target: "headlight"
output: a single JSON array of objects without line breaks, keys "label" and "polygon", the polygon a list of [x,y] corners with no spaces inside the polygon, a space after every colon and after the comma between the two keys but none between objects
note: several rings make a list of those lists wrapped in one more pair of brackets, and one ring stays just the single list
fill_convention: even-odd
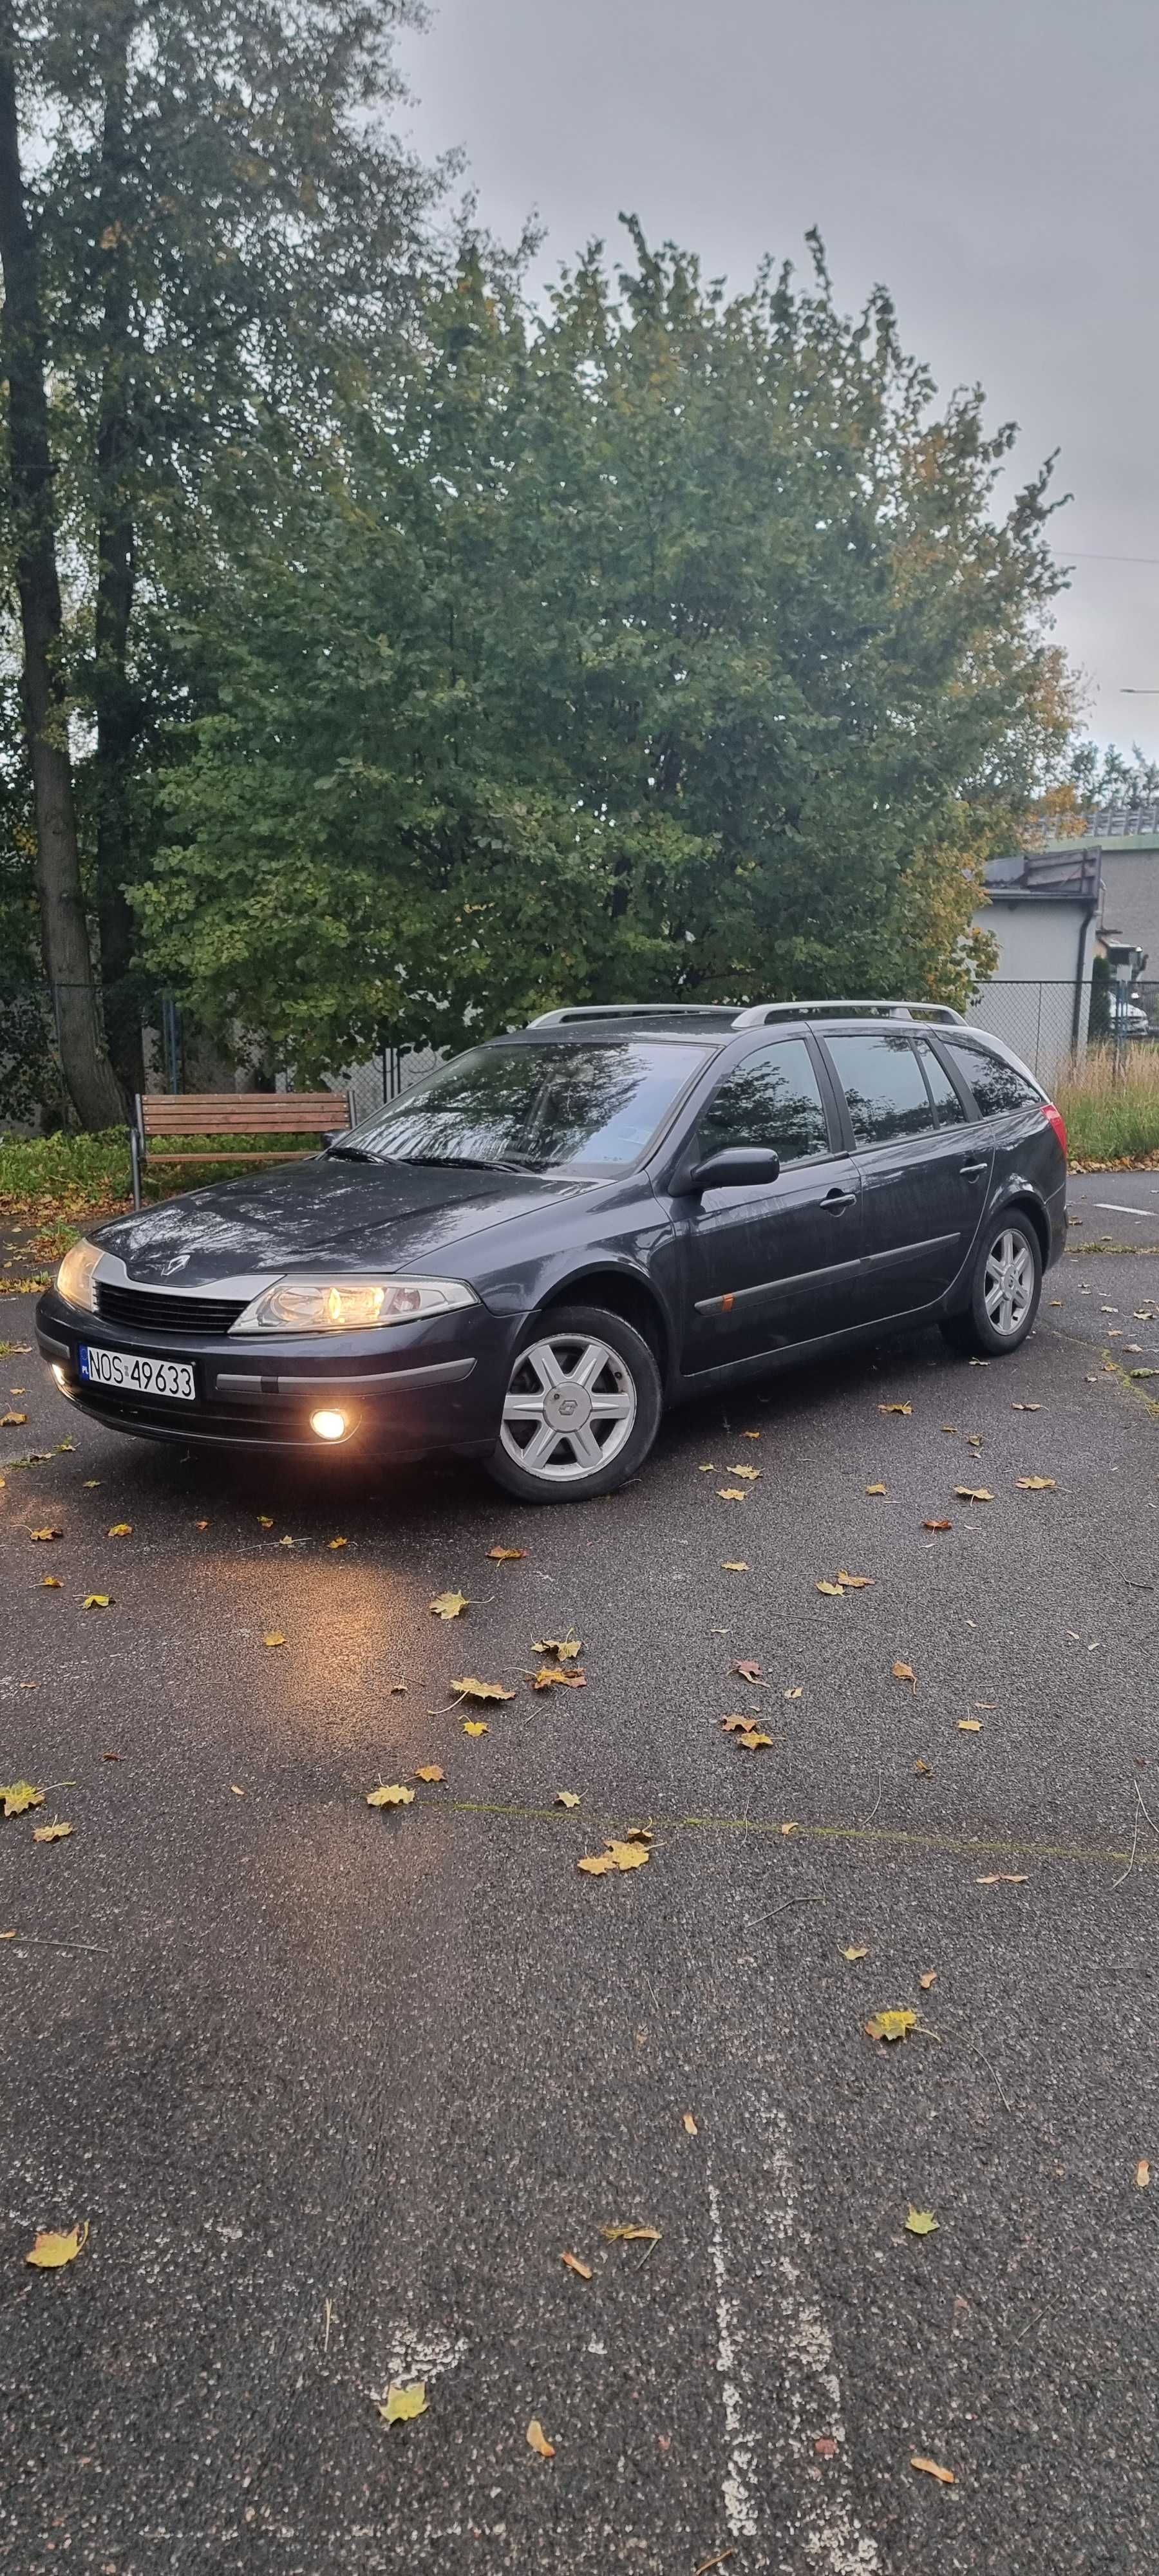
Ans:
[{"label": "headlight", "polygon": [[82,1238],[65,1255],[58,1268],[55,1285],[58,1294],[71,1306],[95,1313],[97,1305],[95,1274],[101,1255],[100,1247]]},{"label": "headlight", "polygon": [[265,1330],[308,1333],[355,1331],[401,1324],[438,1315],[477,1302],[473,1291],[463,1283],[444,1280],[393,1278],[330,1279],[295,1276],[274,1283],[256,1296],[230,1329],[235,1334]]}]

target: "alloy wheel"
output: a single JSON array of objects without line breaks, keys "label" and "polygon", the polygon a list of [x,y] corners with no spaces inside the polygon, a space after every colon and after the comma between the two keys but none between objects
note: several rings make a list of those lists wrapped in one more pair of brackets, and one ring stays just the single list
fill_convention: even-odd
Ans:
[{"label": "alloy wheel", "polygon": [[1035,1268],[1031,1247],[1022,1234],[1007,1229],[994,1240],[987,1257],[983,1291],[986,1313],[995,1333],[1011,1335],[1020,1330],[1031,1308],[1035,1284]]},{"label": "alloy wheel", "polygon": [[524,1348],[516,1360],[503,1410],[501,1444],[507,1456],[526,1472],[553,1482],[579,1481],[610,1464],[630,1439],[638,1412],[635,1382],[625,1360],[604,1340],[581,1333],[548,1335]]}]

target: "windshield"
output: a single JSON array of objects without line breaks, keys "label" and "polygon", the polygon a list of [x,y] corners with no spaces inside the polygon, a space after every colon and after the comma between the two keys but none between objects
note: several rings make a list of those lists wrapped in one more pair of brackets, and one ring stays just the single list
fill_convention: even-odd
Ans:
[{"label": "windshield", "polygon": [[576,1046],[559,1042],[487,1046],[458,1057],[359,1127],[331,1151],[405,1162],[541,1170],[564,1167],[606,1177],[637,1162],[708,1051],[703,1045],[632,1038]]}]

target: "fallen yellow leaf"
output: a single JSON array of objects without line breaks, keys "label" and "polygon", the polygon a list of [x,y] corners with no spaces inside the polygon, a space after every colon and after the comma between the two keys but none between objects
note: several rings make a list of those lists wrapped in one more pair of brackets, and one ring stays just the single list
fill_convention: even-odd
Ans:
[{"label": "fallen yellow leaf", "polygon": [[50,1576],[42,1579],[42,1588],[63,1588],[61,1579]]},{"label": "fallen yellow leaf", "polygon": [[977,1503],[993,1501],[995,1495],[987,1488],[969,1488],[960,1486],[954,1488],[955,1495],[960,1499]]},{"label": "fallen yellow leaf", "polygon": [[867,2035],[876,2041],[892,2043],[904,2040],[917,2025],[918,2015],[909,2008],[889,2008],[875,2015],[864,2025]]},{"label": "fallen yellow leaf", "polygon": [[295,1544],[294,1538],[289,1534],[285,1534],[279,1540],[279,1544],[284,1548],[293,1548]]},{"label": "fallen yellow leaf", "polygon": [[30,1534],[33,1541],[44,1542],[59,1540],[64,1534],[59,1527],[47,1526],[41,1529],[33,1530]]},{"label": "fallen yellow leaf", "polygon": [[266,1529],[272,1528],[274,1525],[273,1517],[260,1514],[255,1517],[257,1517],[259,1525]]},{"label": "fallen yellow leaf", "polygon": [[815,1588],[819,1593],[832,1597],[843,1597],[842,1586],[820,1578],[816,1583]]},{"label": "fallen yellow leaf", "polygon": [[1051,1477],[1033,1475],[1016,1478],[1016,1484],[1019,1489],[1026,1490],[1051,1490],[1056,1489],[1056,1480]]},{"label": "fallen yellow leaf", "polygon": [[468,1597],[457,1592],[447,1591],[435,1597],[429,1604],[429,1611],[441,1619],[448,1620],[463,1615],[469,1605]]},{"label": "fallen yellow leaf", "polygon": [[599,1856],[586,1856],[577,1861],[577,1868],[582,1874],[601,1875],[609,1873],[615,1865],[610,1856],[606,1855]]},{"label": "fallen yellow leaf", "polygon": [[17,1816],[36,1806],[43,1804],[46,1792],[23,1780],[8,1786],[0,1786],[0,1796],[3,1800],[3,1812],[5,1817]]},{"label": "fallen yellow leaf", "polygon": [[546,2437],[539,2419],[533,2417],[528,2424],[525,2438],[529,2448],[540,2457],[547,2460],[555,2457],[555,2446]]},{"label": "fallen yellow leaf", "polygon": [[919,1776],[932,1777],[934,1776],[931,1766],[921,1757],[917,1757],[914,1764],[915,1774]]},{"label": "fallen yellow leaf", "polygon": [[586,1674],[580,1670],[567,1670],[559,1666],[544,1665],[533,1675],[528,1676],[535,1691],[543,1691],[559,1685],[573,1688],[586,1687]]},{"label": "fallen yellow leaf", "polygon": [[891,1669],[893,1677],[904,1683],[908,1682],[913,1688],[915,1695],[917,1686],[916,1675],[911,1665],[900,1659],[894,1662]]},{"label": "fallen yellow leaf", "polygon": [[441,1783],[446,1775],[440,1766],[431,1764],[419,1767],[414,1775],[418,1780],[428,1784]]},{"label": "fallen yellow leaf", "polygon": [[328,1544],[329,1551],[332,1552],[343,1549],[349,1544],[346,1537],[341,1535],[332,1539]]},{"label": "fallen yellow leaf", "polygon": [[1150,2165],[1148,2159],[1140,2159],[1137,2163],[1135,2170],[1135,2184],[1137,2188],[1144,2189],[1149,2187],[1151,2178]]},{"label": "fallen yellow leaf", "polygon": [[52,1822],[33,1829],[33,1839],[38,1843],[49,1843],[72,1836],[74,1828],[70,1822]]},{"label": "fallen yellow leaf", "polygon": [[753,1727],[737,1733],[736,1738],[737,1743],[746,1750],[766,1749],[773,1745],[773,1737]]},{"label": "fallen yellow leaf", "polygon": [[402,1806],[413,1802],[416,1794],[414,1789],[397,1784],[381,1785],[374,1791],[366,1794],[366,1803],[373,1808],[383,1808],[391,1806]]},{"label": "fallen yellow leaf", "polygon": [[783,1696],[786,1701],[793,1701],[800,1700],[803,1696],[803,1686],[791,1686],[784,1691]]},{"label": "fallen yellow leaf", "polygon": [[911,2455],[910,2464],[912,2469],[929,2475],[941,2483],[951,2485],[955,2483],[955,2473],[929,2458],[922,2455]]},{"label": "fallen yellow leaf", "polygon": [[760,1662],[752,1659],[736,1660],[730,1668],[732,1674],[755,1686],[767,1687]]},{"label": "fallen yellow leaf", "polygon": [[261,1641],[264,1648],[271,1649],[283,1647],[287,1641],[283,1632],[267,1632],[262,1635]]},{"label": "fallen yellow leaf", "polygon": [[715,1467],[715,1462],[705,1462],[699,1466],[698,1473],[718,1472]]},{"label": "fallen yellow leaf", "polygon": [[688,2110],[682,2114],[682,2124],[686,2133],[693,2138],[698,2135],[698,2125],[693,2115]]},{"label": "fallen yellow leaf", "polygon": [[748,1429],[743,1432],[742,1436],[751,1440],[759,1440],[762,1436],[760,1430],[756,1429]]},{"label": "fallen yellow leaf", "polygon": [[992,1886],[1000,1884],[1022,1884],[1027,1883],[1027,1874],[998,1873],[977,1878],[975,1883],[982,1886]]},{"label": "fallen yellow leaf", "polygon": [[0,1427],[19,1427],[27,1423],[28,1417],[26,1413],[14,1411],[8,1411],[0,1417]]},{"label": "fallen yellow leaf", "polygon": [[840,1570],[836,1579],[839,1587],[844,1590],[866,1588],[872,1588],[873,1579],[862,1575],[856,1575]]},{"label": "fallen yellow leaf", "polygon": [[721,1561],[722,1570],[738,1572],[738,1573],[751,1571],[749,1564],[745,1561]]},{"label": "fallen yellow leaf", "polygon": [[751,1483],[759,1480],[761,1472],[753,1468],[740,1464],[732,1463],[727,1471],[746,1482]]},{"label": "fallen yellow leaf", "polygon": [[923,1991],[929,1991],[936,1981],[937,1972],[933,1970],[920,1974],[919,1985]]},{"label": "fallen yellow leaf", "polygon": [[448,1686],[461,1700],[481,1702],[501,1702],[513,1699],[517,1693],[497,1682],[483,1681],[471,1675],[457,1680],[451,1680]]},{"label": "fallen yellow leaf", "polygon": [[495,1545],[487,1552],[490,1559],[497,1562],[518,1561],[526,1557],[527,1551],[520,1548],[511,1548]]},{"label": "fallen yellow leaf", "polygon": [[476,1739],[485,1735],[490,1730],[487,1721],[467,1720],[463,1722],[463,1731],[469,1737]]},{"label": "fallen yellow leaf", "polygon": [[617,2223],[601,2226],[601,2233],[606,2242],[621,2242],[644,2241],[654,2243],[661,2240],[662,2231],[649,2224]]},{"label": "fallen yellow leaf", "polygon": [[650,1857],[649,1849],[641,1842],[634,1840],[610,1840],[604,1846],[615,1868],[620,1871],[627,1871],[645,1865]]},{"label": "fallen yellow leaf", "polygon": [[745,1502],[748,1498],[743,1488],[735,1487],[718,1489],[718,1498]]},{"label": "fallen yellow leaf", "polygon": [[133,1525],[125,1523],[112,1525],[106,1534],[111,1538],[125,1538],[133,1534]]},{"label": "fallen yellow leaf", "polygon": [[926,2236],[938,2230],[939,2223],[932,2212],[917,2209],[910,2203],[905,2224],[906,2230],[918,2236]]},{"label": "fallen yellow leaf", "polygon": [[865,1491],[868,1496],[884,1497],[887,1493],[887,1486],[883,1483],[873,1483],[866,1486]]},{"label": "fallen yellow leaf", "polygon": [[870,1955],[868,1947],[846,1946],[843,1950],[841,1955],[849,1962],[857,1962]]},{"label": "fallen yellow leaf", "polygon": [[755,1719],[748,1715],[732,1714],[721,1719],[720,1724],[723,1731],[736,1735],[748,1733],[755,1724]]},{"label": "fallen yellow leaf", "polygon": [[561,2260],[565,2266],[583,2281],[590,2282],[593,2276],[592,2268],[568,2250],[561,2253]]},{"label": "fallen yellow leaf", "polygon": [[61,2268],[74,2260],[85,2245],[89,2234],[89,2226],[87,2222],[67,2232],[38,2231],[33,2247],[25,2258],[27,2264],[40,2269],[52,2269]]},{"label": "fallen yellow leaf", "polygon": [[235,1784],[230,1784],[231,1793],[240,1798],[244,1798],[246,1794],[245,1789]]},{"label": "fallen yellow leaf", "polygon": [[114,1597],[95,1593],[91,1593],[83,1597],[82,1607],[86,1610],[103,1609],[112,1605]]},{"label": "fallen yellow leaf", "polygon": [[911,1416],[913,1410],[912,1403],[907,1401],[891,1403],[879,1404],[878,1410],[881,1415],[892,1415]]},{"label": "fallen yellow leaf", "polygon": [[426,2384],[420,2381],[407,2386],[391,2382],[385,2401],[375,2401],[381,2420],[388,2425],[398,2422],[410,2422],[428,2410]]},{"label": "fallen yellow leaf", "polygon": [[569,1790],[561,1790],[556,1793],[554,1804],[569,1809],[573,1809],[581,1803],[579,1795]]},{"label": "fallen yellow leaf", "polygon": [[538,1638],[533,1641],[535,1651],[541,1655],[553,1657],[559,1663],[577,1659],[583,1650],[581,1641],[573,1635],[569,1635],[566,1639]]},{"label": "fallen yellow leaf", "polygon": [[982,1731],[982,1721],[975,1719],[965,1719],[957,1722],[959,1731],[976,1732]]},{"label": "fallen yellow leaf", "polygon": [[797,1825],[795,1821],[782,1822],[779,1829],[784,1837],[790,1835],[797,1830]]}]

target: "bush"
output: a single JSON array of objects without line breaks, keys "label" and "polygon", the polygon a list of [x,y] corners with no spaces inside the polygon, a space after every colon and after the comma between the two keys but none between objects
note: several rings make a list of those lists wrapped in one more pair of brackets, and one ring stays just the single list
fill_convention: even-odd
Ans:
[{"label": "bush", "polygon": [[[0,1213],[28,1224],[42,1237],[51,1229],[51,1248],[63,1250],[81,1225],[123,1211],[131,1202],[131,1168],[127,1128],[117,1128],[96,1134],[60,1132],[44,1139],[0,1139]],[[261,1163],[241,1165],[224,1161],[146,1167],[144,1186],[148,1199],[161,1198],[240,1172],[259,1172]],[[174,1150],[261,1152],[267,1140],[255,1135],[175,1136],[163,1141]],[[318,1137],[278,1136],[275,1150],[319,1150]]]},{"label": "bush", "polygon": [[1145,1162],[1159,1158],[1159,1047],[1131,1042],[1123,1051],[1121,1066],[1112,1047],[1090,1047],[1081,1066],[1056,1089],[1056,1100],[1067,1124],[1071,1161],[1077,1164],[1108,1165]]}]

